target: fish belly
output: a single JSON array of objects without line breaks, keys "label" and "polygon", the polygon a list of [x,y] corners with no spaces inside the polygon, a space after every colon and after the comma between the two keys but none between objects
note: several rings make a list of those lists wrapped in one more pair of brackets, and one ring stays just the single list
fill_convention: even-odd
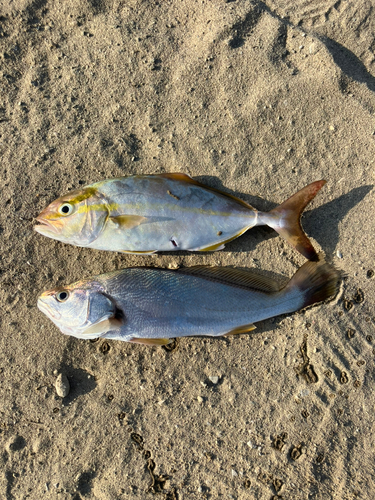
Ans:
[{"label": "fish belly", "polygon": [[[243,232],[256,224],[256,212],[242,205],[233,199],[202,187],[168,179],[146,176],[111,180],[99,187],[111,206],[117,206],[111,212],[108,222],[97,240],[89,245],[93,248],[118,251],[163,251],[186,250],[202,250],[235,238]],[[129,229],[116,222],[116,216],[131,215],[141,216],[145,218],[140,224]]]},{"label": "fish belly", "polygon": [[287,301],[281,292],[270,294],[249,290],[171,271],[138,268],[120,271],[116,278],[106,285],[107,293],[113,297],[124,313],[126,320],[120,332],[109,332],[104,336],[126,340],[133,338],[159,338],[206,335],[211,336],[221,336],[240,326],[252,323],[287,312],[298,309],[298,296]]}]

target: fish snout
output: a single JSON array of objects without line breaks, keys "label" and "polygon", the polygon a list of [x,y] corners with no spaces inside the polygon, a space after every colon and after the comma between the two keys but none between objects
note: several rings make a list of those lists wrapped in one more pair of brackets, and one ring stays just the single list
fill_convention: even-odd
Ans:
[{"label": "fish snout", "polygon": [[39,233],[43,235],[58,234],[62,227],[62,221],[58,220],[51,219],[47,209],[46,209],[40,213],[36,219],[39,225],[34,226],[34,230]]},{"label": "fish snout", "polygon": [[60,313],[53,307],[49,304],[50,301],[55,299],[52,298],[53,292],[45,292],[38,298],[37,305],[38,309],[50,318],[52,318],[55,320],[59,320],[61,317],[61,313]]}]

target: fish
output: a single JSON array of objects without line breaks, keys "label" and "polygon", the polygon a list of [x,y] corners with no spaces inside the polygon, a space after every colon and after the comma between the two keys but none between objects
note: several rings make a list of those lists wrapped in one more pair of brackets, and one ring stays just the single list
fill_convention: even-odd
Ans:
[{"label": "fish", "polygon": [[105,338],[149,345],[168,345],[172,338],[192,336],[219,336],[246,333],[255,329],[254,323],[283,314],[291,313],[331,297],[338,292],[340,273],[323,259],[316,261],[307,261],[282,288],[277,280],[250,270],[221,267],[197,266],[174,270],[149,267],[126,268],[79,281],[70,285],[43,292],[38,299],[37,306],[64,334],[83,339]]},{"label": "fish", "polygon": [[321,180],[309,184],[279,206],[268,212],[260,212],[239,198],[204,185],[183,173],[169,174],[139,175],[104,180],[71,192],[59,198],[46,207],[35,220],[39,223],[33,228],[40,234],[73,245],[95,249],[145,255],[163,251],[215,251],[223,249],[226,244],[238,237],[254,226],[269,225],[310,261],[318,261],[318,256],[313,246],[301,227],[300,218],[304,209],[326,182]]}]

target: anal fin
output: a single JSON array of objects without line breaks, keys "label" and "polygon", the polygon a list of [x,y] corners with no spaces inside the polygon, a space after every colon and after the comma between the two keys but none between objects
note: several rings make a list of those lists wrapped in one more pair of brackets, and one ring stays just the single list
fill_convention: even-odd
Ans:
[{"label": "anal fin", "polygon": [[204,252],[213,251],[217,251],[221,250],[225,248],[225,246],[222,242],[215,244],[207,247],[201,248],[197,251]]},{"label": "anal fin", "polygon": [[224,249],[226,244],[237,238],[247,231],[252,226],[248,226],[243,229],[242,229],[237,233],[233,236],[225,240],[223,240],[215,244],[204,247],[201,247],[193,249],[188,249],[191,251],[199,251],[203,252],[210,251],[216,251]]},{"label": "anal fin", "polygon": [[140,251],[126,250],[122,250],[121,253],[131,254],[138,255],[151,255],[157,252],[159,250],[152,250]]},{"label": "anal fin", "polygon": [[256,329],[256,326],[253,324],[247,324],[249,325],[244,325],[236,328],[226,333],[225,336],[239,334],[247,333]]},{"label": "anal fin", "polygon": [[168,338],[133,338],[129,340],[129,342],[153,346],[161,346],[169,344],[173,341],[172,340]]}]

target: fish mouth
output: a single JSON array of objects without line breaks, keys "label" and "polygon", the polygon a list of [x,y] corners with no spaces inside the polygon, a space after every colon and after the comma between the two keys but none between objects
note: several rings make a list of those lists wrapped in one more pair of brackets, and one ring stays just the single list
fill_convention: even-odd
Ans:
[{"label": "fish mouth", "polygon": [[34,230],[39,233],[43,235],[48,235],[52,233],[55,234],[59,234],[59,228],[51,222],[47,220],[42,217],[38,216],[35,220],[40,224],[35,226],[34,225]]},{"label": "fish mouth", "polygon": [[42,297],[39,297],[37,302],[37,306],[39,310],[45,314],[48,317],[54,320],[58,320],[61,318],[61,314],[56,311],[48,306],[48,305],[45,301],[44,302]]}]

